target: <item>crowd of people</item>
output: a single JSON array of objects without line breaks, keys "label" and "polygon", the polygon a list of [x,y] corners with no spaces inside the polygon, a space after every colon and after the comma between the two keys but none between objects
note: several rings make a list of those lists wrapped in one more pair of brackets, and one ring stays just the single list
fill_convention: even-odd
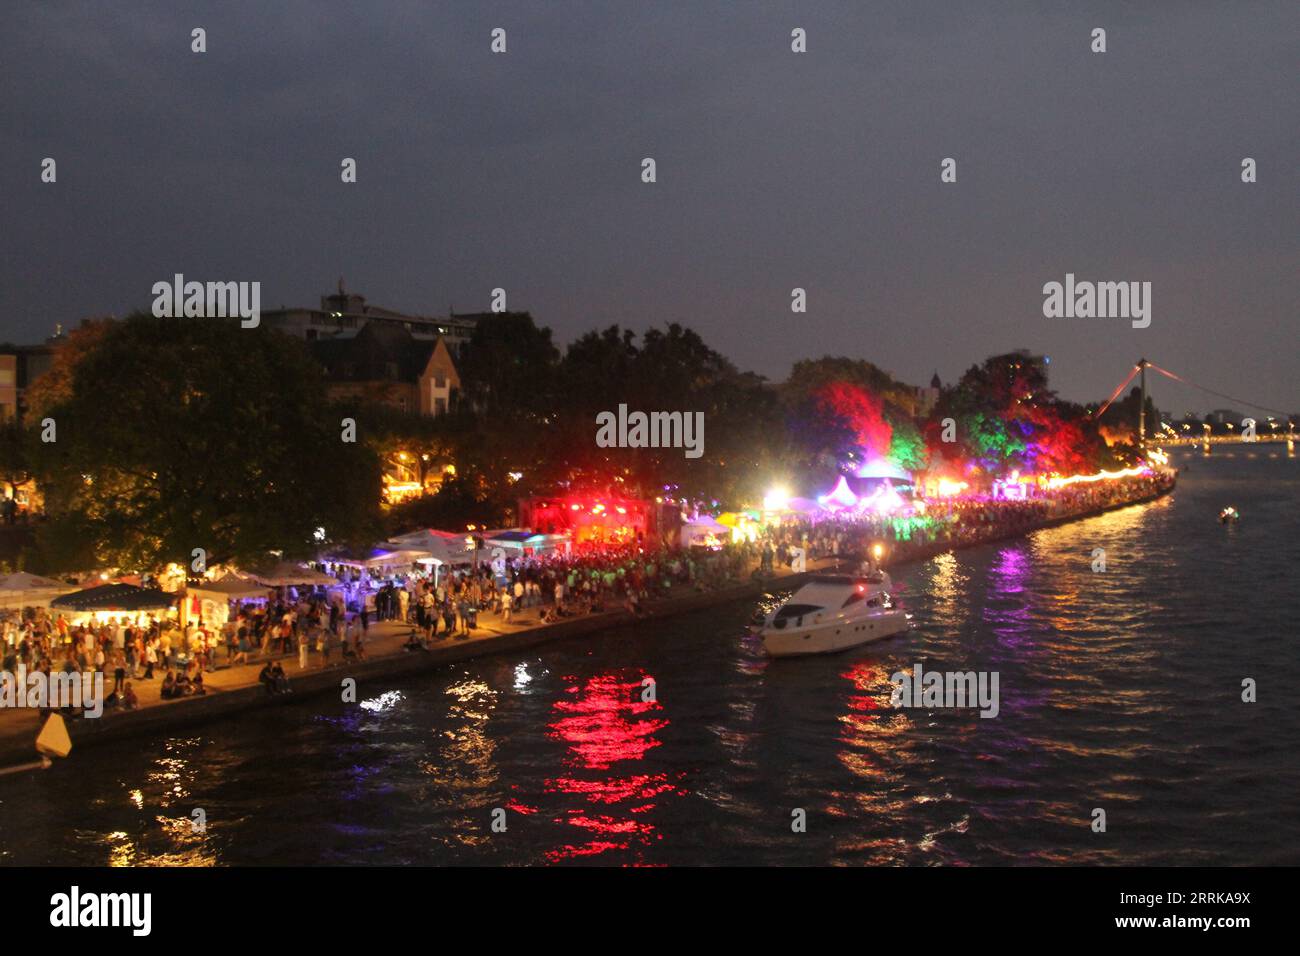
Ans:
[{"label": "crowd of people", "polygon": [[393,621],[408,627],[407,648],[427,648],[438,640],[470,638],[485,614],[499,626],[550,622],[620,608],[638,617],[647,614],[646,601],[687,590],[700,591],[726,587],[818,559],[858,564],[880,545],[887,561],[905,560],[937,545],[957,545],[1019,533],[1046,522],[1153,495],[1173,476],[1153,475],[1059,488],[1047,496],[1016,500],[960,498],[927,501],[921,521],[862,515],[790,521],[769,525],[758,535],[712,549],[648,550],[639,542],[587,544],[572,551],[520,555],[442,571],[436,577],[413,573],[358,579],[333,588],[277,589],[272,599],[242,603],[221,627],[192,618],[183,628],[167,616],[127,615],[75,624],[62,615],[38,607],[0,622],[4,670],[102,672],[112,688],[105,705],[133,709],[139,705],[132,681],[161,681],[160,696],[168,700],[207,694],[203,675],[218,667],[263,662],[258,680],[268,695],[290,693],[289,678],[279,658],[296,656],[300,672],[311,668],[313,654],[321,666],[364,660],[371,623]]},{"label": "crowd of people", "polygon": [[988,497],[960,497],[926,500],[924,511],[906,518],[874,515],[857,515],[785,522],[760,539],[760,551],[772,550],[771,558],[765,552],[759,563],[764,568],[776,563],[789,568],[795,548],[803,549],[809,558],[861,558],[870,556],[873,547],[879,544],[890,562],[904,561],[934,550],[936,546],[959,546],[1023,533],[1051,522],[1150,497],[1172,485],[1173,474],[1163,472],[1092,483],[1081,483],[1055,489],[1048,494],[1020,499],[995,499]]},{"label": "crowd of people", "polygon": [[[639,617],[646,613],[644,602],[676,588],[704,589],[738,579],[744,565],[743,556],[734,553],[697,555],[670,552],[666,549],[648,551],[635,541],[621,544],[588,545],[569,553],[555,551],[500,559],[473,567],[453,569],[438,576],[438,580],[413,576],[386,581],[369,590],[362,581],[351,600],[354,607],[368,608],[373,598],[380,620],[395,619],[411,626],[415,641],[426,646],[434,640],[470,636],[479,625],[479,615],[491,615],[498,624],[520,623],[524,620],[546,623],[621,607]],[[380,598],[389,590],[395,595],[384,601]]]}]

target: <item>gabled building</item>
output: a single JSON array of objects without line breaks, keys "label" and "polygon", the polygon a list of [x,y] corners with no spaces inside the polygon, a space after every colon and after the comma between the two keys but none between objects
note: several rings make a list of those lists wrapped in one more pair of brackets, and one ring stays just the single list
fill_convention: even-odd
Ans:
[{"label": "gabled building", "polygon": [[418,340],[404,327],[387,323],[367,323],[354,336],[311,340],[307,347],[325,370],[330,397],[336,400],[355,399],[386,405],[407,413],[431,416],[444,414],[453,408],[460,388],[460,379],[451,353],[444,338],[427,341]]}]

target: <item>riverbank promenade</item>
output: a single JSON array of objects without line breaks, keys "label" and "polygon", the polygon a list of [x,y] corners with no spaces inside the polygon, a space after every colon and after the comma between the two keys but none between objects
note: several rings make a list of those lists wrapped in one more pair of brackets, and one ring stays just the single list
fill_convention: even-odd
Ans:
[{"label": "riverbank promenade", "polygon": [[[444,635],[413,649],[413,625],[393,620],[371,624],[364,642],[365,659],[343,658],[337,647],[328,659],[312,650],[303,668],[297,654],[251,655],[247,664],[230,665],[221,651],[215,668],[204,674],[205,695],[164,700],[160,696],[164,668],[155,668],[154,680],[130,679],[140,706],[131,712],[110,707],[97,719],[72,718],[67,721],[75,752],[78,746],[158,732],[259,707],[280,705],[312,695],[343,694],[345,679],[355,679],[357,702],[382,689],[379,682],[462,660],[595,633],[635,622],[666,618],[797,586],[807,573],[851,569],[842,559],[825,557],[808,560],[805,574],[756,575],[754,565],[726,584],[708,589],[677,585],[667,596],[646,601],[641,617],[621,608],[568,617],[547,623],[540,619],[550,604],[515,611],[509,623],[499,614],[480,612],[477,626],[467,634]],[[1172,477],[1167,484],[1127,498],[1087,504],[1030,521],[979,528],[956,539],[894,542],[888,562],[893,568],[956,549],[983,545],[1151,500],[1173,490]],[[38,711],[27,708],[0,708],[0,767],[30,760],[41,721]],[[269,695],[258,677],[268,660],[279,660],[289,682],[289,693]],[[112,691],[112,675],[106,675],[105,693]]]}]

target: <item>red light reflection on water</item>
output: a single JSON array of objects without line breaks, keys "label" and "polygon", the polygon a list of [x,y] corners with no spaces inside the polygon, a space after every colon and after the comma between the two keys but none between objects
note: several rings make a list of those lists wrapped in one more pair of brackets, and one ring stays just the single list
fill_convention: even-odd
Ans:
[{"label": "red light reflection on water", "polygon": [[668,721],[639,719],[641,715],[662,709],[657,701],[641,701],[642,682],[620,683],[614,675],[600,675],[581,685],[573,685],[565,690],[576,699],[556,701],[553,709],[563,715],[550,724],[549,737],[565,741],[579,758],[578,765],[591,769],[608,769],[614,762],[639,758],[648,750],[661,744],[652,735],[666,725]]},{"label": "red light reflection on water", "polygon": [[877,720],[879,715],[870,712],[878,710],[888,705],[892,686],[885,668],[881,663],[869,660],[861,660],[839,675],[842,679],[849,681],[857,692],[846,697],[846,704],[850,713],[845,716],[844,720],[855,725],[861,724],[866,727],[864,722]]},{"label": "red light reflection on water", "polygon": [[868,658],[855,662],[838,676],[852,684],[853,691],[844,696],[845,712],[839,718],[842,730],[840,740],[844,747],[839,756],[841,760],[855,775],[864,780],[878,778],[881,749],[899,730],[891,700],[894,687],[890,679],[890,673],[883,663]]},{"label": "red light reflection on water", "polygon": [[629,681],[625,675],[606,673],[565,687],[566,696],[552,706],[557,716],[549,726],[548,736],[569,746],[564,760],[570,770],[564,775],[546,780],[545,792],[578,797],[585,805],[564,811],[554,822],[583,830],[590,837],[584,842],[561,846],[547,853],[548,862],[594,857],[604,853],[646,846],[662,838],[648,817],[660,795],[678,790],[665,773],[617,773],[615,765],[643,760],[647,752],[663,744],[655,735],[670,722],[651,716],[663,709],[657,701],[642,701],[644,673]]}]

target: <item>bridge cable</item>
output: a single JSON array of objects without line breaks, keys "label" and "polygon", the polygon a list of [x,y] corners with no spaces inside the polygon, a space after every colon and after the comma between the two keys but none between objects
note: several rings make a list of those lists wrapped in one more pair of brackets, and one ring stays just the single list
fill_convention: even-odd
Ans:
[{"label": "bridge cable", "polygon": [[1285,418],[1289,418],[1291,414],[1277,409],[1253,403],[1210,389],[1181,377],[1150,362],[1146,362],[1149,367],[1169,378],[1229,401],[1255,409],[1276,414]]},{"label": "bridge cable", "polygon": [[1115,400],[1119,394],[1123,391],[1138,373],[1140,370],[1140,366],[1135,364],[1126,379],[1122,381],[1107,400],[1095,414],[1093,419],[1099,419]]}]

